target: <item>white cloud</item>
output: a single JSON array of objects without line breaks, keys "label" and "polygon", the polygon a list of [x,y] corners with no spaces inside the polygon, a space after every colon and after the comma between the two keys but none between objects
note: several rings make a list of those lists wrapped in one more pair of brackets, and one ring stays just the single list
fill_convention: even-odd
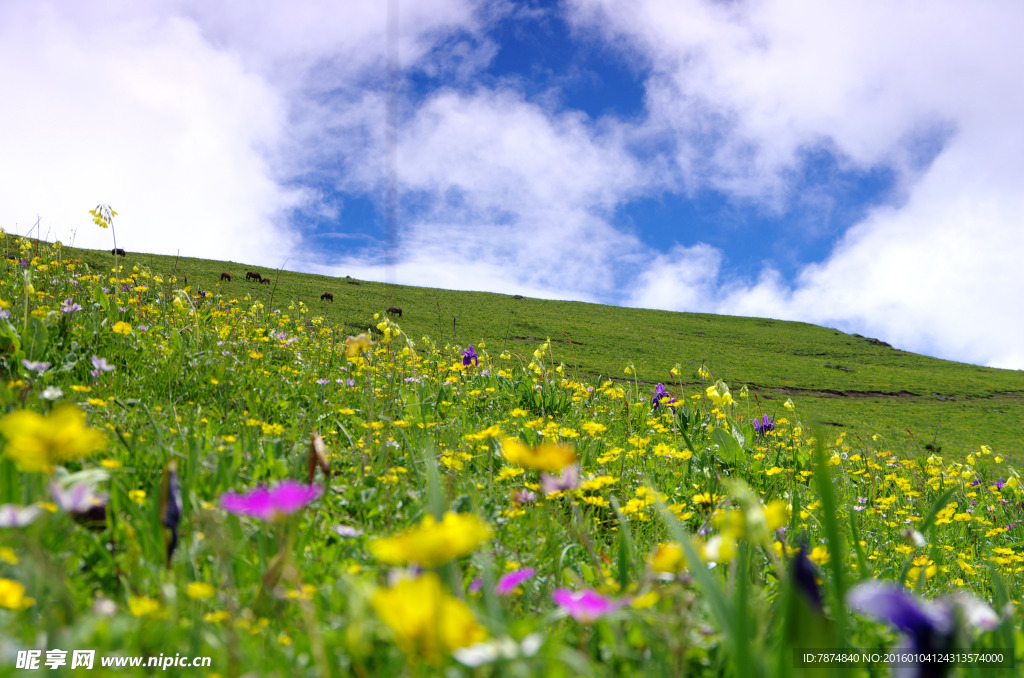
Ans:
[{"label": "white cloud", "polygon": [[[398,180],[407,202],[416,205],[405,215],[392,269],[350,258],[337,262],[339,271],[362,265],[363,275],[419,285],[514,292],[536,296],[604,300],[616,290],[615,269],[634,266],[645,253],[636,237],[613,228],[609,222],[614,209],[628,198],[648,189],[652,173],[627,151],[624,131],[613,125],[595,126],[581,114],[553,112],[528,102],[512,89],[461,93],[446,89],[425,100],[401,131],[398,153]],[[372,176],[372,171],[357,168],[349,176]]]},{"label": "white cloud", "polygon": [[657,254],[637,278],[635,288],[626,301],[629,306],[670,310],[696,310],[714,306],[722,256],[720,251],[706,244],[699,244],[692,247],[676,246],[666,254]]},{"label": "white cloud", "polygon": [[[118,245],[129,250],[174,253],[278,266],[299,238],[287,221],[293,208],[317,201],[314,193],[295,188],[294,178],[310,168],[317,156],[306,149],[331,146],[309,116],[332,88],[357,88],[361,81],[382,82],[386,37],[385,3],[292,2],[138,3],[110,0],[85,3],[36,0],[7,2],[0,6],[0,85],[7,96],[0,117],[0,142],[5,159],[0,169],[0,227],[25,233],[40,214],[42,234],[86,247],[111,247],[110,234],[93,226],[86,211],[103,201],[117,209]],[[403,60],[431,59],[431,50],[453,32],[479,30],[474,2],[438,0],[403,6],[399,50]]]},{"label": "white cloud", "polygon": [[0,89],[11,94],[0,125],[0,144],[6,151],[0,174],[0,220],[7,229],[25,231],[41,214],[43,234],[86,247],[111,247],[110,234],[93,226],[87,211],[99,202],[108,202],[121,214],[115,221],[119,246],[136,251],[175,252],[196,256],[261,259],[278,246],[283,230],[275,221],[298,197],[275,182],[259,148],[276,144],[285,114],[284,103],[262,79],[244,71],[236,58],[208,47],[192,23],[172,17],[125,15],[75,16],[54,3],[19,3],[8,5],[0,24],[0,62],[18,67],[0,69]]},{"label": "white cloud", "polygon": [[[900,204],[878,208],[846,234],[825,261],[807,267],[791,286],[773,271],[764,271],[756,284],[719,278],[714,289],[683,276],[676,281],[686,293],[669,307],[800,319],[878,335],[907,349],[963,360],[1024,369],[1024,315],[1014,312],[1024,294],[1024,279],[1014,274],[1013,263],[1024,257],[1024,205],[1018,188],[1024,181],[1024,137],[1017,113],[1024,107],[1024,91],[1018,86],[1019,36],[1024,26],[1024,8],[1012,1],[965,7],[959,3],[763,1],[729,3],[645,1],[626,5],[608,0],[577,0],[570,5],[576,25],[599,30],[612,44],[625,45],[649,64],[648,125],[675,145],[677,167],[692,189],[707,186],[759,202],[768,210],[782,210],[793,198],[791,180],[802,172],[801,154],[816,148],[826,148],[850,168],[891,167],[897,171],[902,190]],[[654,267],[673,275],[702,266],[692,258],[700,253],[705,270],[715,271],[721,253],[684,250],[654,259]],[[646,273],[631,300],[666,299],[664,278]],[[921,165],[921,144],[943,144],[931,165]]]}]

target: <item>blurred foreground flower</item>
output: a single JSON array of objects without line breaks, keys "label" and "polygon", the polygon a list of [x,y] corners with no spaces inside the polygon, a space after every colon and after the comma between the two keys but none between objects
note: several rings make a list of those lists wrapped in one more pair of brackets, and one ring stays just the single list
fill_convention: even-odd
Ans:
[{"label": "blurred foreground flower", "polygon": [[559,491],[576,489],[580,484],[580,470],[578,464],[573,464],[564,468],[558,476],[550,475],[546,473],[542,473],[540,477],[541,482],[541,486],[545,494],[552,494]]},{"label": "blurred foreground flower", "polygon": [[[968,628],[995,629],[1001,620],[994,610],[981,600],[965,592],[961,592],[933,601],[922,600],[895,583],[869,580],[851,589],[846,599],[850,608],[876,620],[888,622],[900,630],[909,644],[909,650],[927,657],[931,653],[949,651],[956,639],[958,620],[962,620]],[[911,677],[944,676],[953,664],[941,663],[922,663],[914,666],[899,667],[894,675]]]},{"label": "blurred foreground flower", "polygon": [[549,472],[559,471],[576,462],[576,454],[572,447],[551,443],[543,443],[534,449],[516,439],[512,438],[503,438],[501,442],[503,455],[511,463],[518,466]]},{"label": "blurred foreground flower", "polygon": [[66,486],[56,481],[51,481],[50,485],[51,495],[59,508],[69,514],[77,521],[89,527],[102,529],[106,522],[106,510],[107,496],[96,492],[95,482],[85,481],[73,482]]},{"label": "blurred foreground flower", "polygon": [[4,578],[0,578],[0,607],[17,610],[24,609],[34,604],[35,600],[29,597],[25,596],[25,589],[23,585],[16,581]]},{"label": "blurred foreground flower", "polygon": [[520,657],[531,657],[535,655],[543,643],[543,637],[538,633],[534,633],[527,636],[519,643],[508,637],[490,640],[454,650],[452,654],[455,659],[462,664],[473,668],[502,659],[511,660]]},{"label": "blurred foreground flower", "polygon": [[392,565],[407,565],[415,563],[425,567],[434,567],[470,553],[493,534],[489,525],[476,515],[447,512],[439,523],[432,515],[427,514],[419,525],[392,537],[382,537],[374,539],[368,545],[370,550],[377,559]]},{"label": "blurred foreground flower", "polygon": [[267,521],[276,521],[299,510],[320,496],[322,488],[287,480],[272,488],[258,487],[246,494],[225,493],[221,498],[221,506],[229,512],[252,517]]},{"label": "blurred foreground flower", "polygon": [[326,457],[326,447],[319,433],[314,431],[311,435],[311,441],[308,449],[307,460],[307,482],[311,485],[315,477],[316,470],[319,468],[326,477],[329,484],[331,472],[329,463]]},{"label": "blurred foreground flower", "polygon": [[345,339],[345,348],[346,358],[350,359],[359,357],[360,353],[372,349],[372,342],[368,334],[362,333],[356,336],[350,336]]},{"label": "blurred foreground flower", "polygon": [[182,516],[183,509],[176,461],[172,459],[168,462],[162,479],[159,510],[161,525],[170,531],[165,543],[166,567],[170,567],[171,559],[178,543],[178,529]]},{"label": "blurred foreground flower", "polygon": [[509,595],[521,584],[534,576],[536,572],[535,568],[529,567],[520,569],[507,573],[500,578],[494,589],[495,593],[499,595]]},{"label": "blurred foreground flower", "polygon": [[23,527],[33,522],[43,510],[37,506],[27,506],[23,507],[12,504],[2,504],[0,507],[0,528]]},{"label": "blurred foreground flower", "polygon": [[568,589],[560,588],[552,591],[552,598],[554,602],[576,620],[583,623],[591,623],[604,615],[615,611],[621,606],[621,602],[607,598],[590,589],[577,592]]},{"label": "blurred foreground flower", "polygon": [[7,441],[3,451],[22,471],[40,471],[51,472],[55,466],[62,462],[80,459],[104,448],[106,444],[104,433],[86,426],[84,413],[75,405],[60,405],[45,417],[33,411],[23,410],[13,412],[0,419],[0,432]]},{"label": "blurred foreground flower", "polygon": [[476,644],[486,639],[487,633],[464,602],[444,592],[439,577],[433,573],[427,573],[415,579],[402,581],[390,588],[377,590],[372,597],[371,603],[376,613],[395,635],[399,647],[405,652],[435,662],[456,649]]}]

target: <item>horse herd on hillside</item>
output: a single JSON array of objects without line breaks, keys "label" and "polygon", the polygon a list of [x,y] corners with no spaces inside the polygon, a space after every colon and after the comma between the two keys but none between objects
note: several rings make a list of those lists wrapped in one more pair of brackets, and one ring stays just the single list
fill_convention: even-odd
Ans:
[{"label": "horse herd on hillside", "polygon": [[[258,284],[270,284],[270,278],[262,276],[259,272],[253,271],[246,271],[246,281],[254,281]],[[400,307],[392,306],[385,311],[389,315],[394,315],[401,318],[403,312]],[[334,296],[332,292],[324,292],[320,297],[320,301],[325,301],[334,302]],[[220,278],[220,282],[232,282],[232,275],[227,272],[222,272]],[[117,256],[126,257],[126,251],[121,248],[111,249],[111,254]],[[347,284],[360,285],[358,281],[352,280],[350,276],[345,276]],[[512,299],[519,300],[523,300],[522,295],[514,295]]]},{"label": "horse herd on hillside", "polygon": [[[262,276],[259,272],[253,271],[246,271],[246,281],[254,281],[258,284],[270,284],[270,278]],[[391,306],[386,311],[387,314],[402,317],[403,310],[399,307]],[[334,302],[334,296],[332,292],[324,292],[320,297],[320,301],[325,301]],[[222,272],[220,278],[220,282],[231,282],[232,278],[231,274],[227,272]],[[350,276],[346,276],[346,281],[351,284],[357,285],[361,283],[352,280]]]}]

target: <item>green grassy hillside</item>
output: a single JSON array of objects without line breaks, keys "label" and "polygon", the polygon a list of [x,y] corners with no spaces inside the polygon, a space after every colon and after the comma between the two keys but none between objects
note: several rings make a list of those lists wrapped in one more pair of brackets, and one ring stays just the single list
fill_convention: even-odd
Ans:
[{"label": "green grassy hillside", "polygon": [[[414,340],[426,334],[437,342],[459,345],[484,343],[492,354],[507,350],[528,357],[538,339],[551,338],[556,358],[564,361],[568,373],[584,378],[638,379],[642,383],[664,382],[691,394],[702,383],[697,373],[701,365],[737,390],[744,384],[757,396],[765,413],[779,412],[785,399],[794,398],[802,416],[860,436],[878,435],[893,441],[960,454],[987,443],[1002,454],[1023,459],[1024,373],[940,360],[903,351],[876,340],[804,323],[775,320],[625,308],[577,302],[514,298],[508,295],[414,287],[265,269],[240,263],[169,256],[130,253],[120,263],[187,277],[191,287],[255,299],[279,308],[299,300],[352,333],[366,330],[364,319],[393,305],[403,309],[400,325]],[[111,253],[67,248],[69,256],[76,257],[102,271],[116,264]],[[245,281],[249,269],[271,278],[270,285]],[[631,378],[623,372],[628,359],[636,370]],[[319,300],[324,291],[334,294],[334,303]],[[681,368],[678,380],[669,373],[676,364]],[[223,271],[232,275],[232,282],[220,282]]]}]

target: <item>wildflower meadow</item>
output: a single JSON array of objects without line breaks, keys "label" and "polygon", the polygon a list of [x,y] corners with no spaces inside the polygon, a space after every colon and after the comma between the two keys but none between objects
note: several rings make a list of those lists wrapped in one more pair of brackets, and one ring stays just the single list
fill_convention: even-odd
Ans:
[{"label": "wildflower meadow", "polygon": [[[362,318],[359,333],[332,323],[306,299],[257,300],[246,287],[187,282],[171,270],[152,270],[111,254],[105,267],[90,266],[58,245],[7,236],[0,288],[0,676],[56,671],[62,674],[255,676],[562,676],[1018,675],[1023,665],[1024,497],[1013,455],[987,445],[930,452],[872,432],[818,427],[802,415],[800,398],[765,400],[755,387],[728,382],[705,366],[650,384],[625,351],[614,378],[583,379],[565,365],[571,345],[538,338],[525,350],[484,340],[457,344],[407,334],[383,308]],[[94,651],[89,669],[74,651]],[[94,212],[102,226],[117,213]]]}]

